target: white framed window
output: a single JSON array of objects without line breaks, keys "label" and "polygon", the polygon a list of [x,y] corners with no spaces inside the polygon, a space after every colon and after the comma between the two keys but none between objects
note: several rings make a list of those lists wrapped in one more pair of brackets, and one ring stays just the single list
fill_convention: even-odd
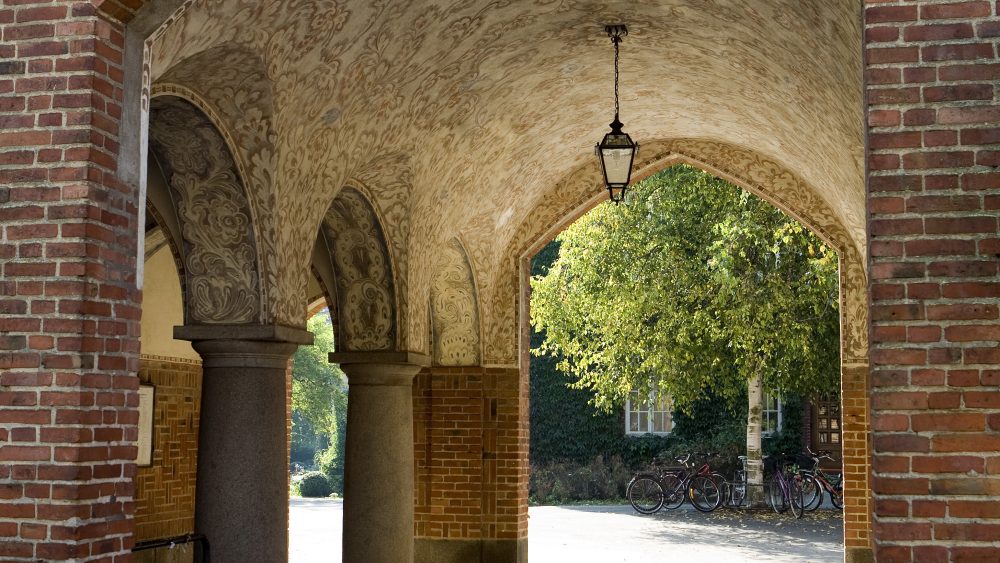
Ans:
[{"label": "white framed window", "polygon": [[763,393],[763,406],[761,420],[761,433],[765,436],[769,436],[781,431],[782,427],[781,401],[779,396],[773,396],[766,392]]},{"label": "white framed window", "polygon": [[626,401],[625,410],[625,435],[640,435],[645,434],[668,435],[672,430],[672,408],[669,396],[660,396],[654,391],[640,397],[639,391],[633,390]]}]

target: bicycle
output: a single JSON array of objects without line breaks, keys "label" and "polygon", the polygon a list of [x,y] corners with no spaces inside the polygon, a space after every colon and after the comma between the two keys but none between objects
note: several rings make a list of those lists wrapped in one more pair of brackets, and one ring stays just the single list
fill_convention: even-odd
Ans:
[{"label": "bicycle", "polygon": [[720,474],[712,472],[708,462],[696,470],[690,463],[691,453],[675,459],[684,467],[660,470],[656,473],[645,472],[635,475],[627,486],[626,495],[633,509],[642,514],[652,514],[663,508],[674,509],[682,505],[687,498],[695,508],[703,512],[711,512],[720,506],[723,500],[721,489],[717,483],[724,480]]},{"label": "bicycle", "polygon": [[747,473],[747,456],[738,456],[740,467],[735,471],[733,481],[723,481],[723,505],[730,508],[737,508],[743,505],[746,500],[748,494]]},{"label": "bicycle", "polygon": [[660,480],[660,476],[649,473],[639,473],[632,478],[629,483],[626,490],[626,495],[632,507],[641,514],[652,514],[660,510],[663,505],[665,496]]},{"label": "bicycle", "polygon": [[803,493],[801,483],[801,477],[798,472],[794,470],[794,463],[788,463],[790,456],[782,456],[778,457],[770,456],[765,459],[765,468],[769,464],[773,465],[774,472],[766,488],[766,496],[768,503],[776,513],[783,513],[790,508],[793,516],[797,518],[802,518],[804,511]]},{"label": "bicycle", "polygon": [[824,489],[829,494],[831,502],[835,508],[843,509],[843,475],[829,475],[823,471],[819,464],[820,459],[835,460],[826,452],[813,453],[808,446],[806,449],[808,456],[812,461],[813,469],[800,469],[803,479],[803,493],[805,510],[811,512],[817,509],[822,503]]},{"label": "bicycle", "polygon": [[[711,472],[711,465],[707,461],[696,470],[690,462],[691,453],[676,459],[685,467],[664,474],[661,479],[664,492],[664,499],[663,508],[674,509],[682,505],[685,499],[689,500],[696,509],[702,512],[711,512],[720,506],[723,500],[722,492],[717,482],[726,480],[719,474]],[[704,457],[710,457],[709,453]]]}]

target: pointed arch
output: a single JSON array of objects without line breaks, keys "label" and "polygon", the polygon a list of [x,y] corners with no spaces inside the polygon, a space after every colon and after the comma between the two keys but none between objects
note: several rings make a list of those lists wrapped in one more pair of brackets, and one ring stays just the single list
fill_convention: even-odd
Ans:
[{"label": "pointed arch", "polygon": [[189,101],[176,96],[163,95],[150,101],[150,150],[163,173],[179,224],[185,280],[185,324],[241,324],[261,321],[263,312],[258,253],[251,212],[244,184],[229,146],[220,132],[204,112]]},{"label": "pointed arch", "polygon": [[430,305],[432,344],[432,357],[435,365],[452,366],[480,365],[481,357],[480,319],[475,276],[465,249],[459,238],[453,238],[437,252],[430,288]]},{"label": "pointed arch", "polygon": [[381,222],[369,200],[357,188],[345,187],[330,205],[321,223],[313,256],[313,267],[330,298],[336,329],[336,345],[338,351],[386,351],[395,349],[398,341],[397,303],[393,267]]}]

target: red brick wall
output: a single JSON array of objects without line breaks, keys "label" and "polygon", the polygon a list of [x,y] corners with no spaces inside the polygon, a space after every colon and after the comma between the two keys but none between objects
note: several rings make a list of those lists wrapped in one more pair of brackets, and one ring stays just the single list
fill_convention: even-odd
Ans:
[{"label": "red brick wall", "polygon": [[154,386],[153,438],[152,466],[138,468],[135,480],[136,487],[135,534],[136,541],[171,537],[194,532],[195,497],[197,470],[198,427],[200,408],[202,368],[198,361],[143,355],[140,361],[139,379],[144,384]]},{"label": "red brick wall", "polygon": [[137,13],[149,0],[93,0],[93,4],[109,19],[120,22],[126,23],[130,21]]},{"label": "red brick wall", "polygon": [[447,368],[438,367],[424,370],[416,376],[414,385],[415,495],[415,535],[419,538],[478,539],[519,539],[527,536],[527,408],[518,370],[474,367]]},{"label": "red brick wall", "polygon": [[989,1],[866,1],[864,7],[868,136],[868,177],[871,247],[872,388],[876,554],[879,561],[1000,561],[1000,514],[996,499],[1000,492],[1000,368],[998,309],[1000,303],[998,214],[1000,199],[1000,106],[997,102],[1000,65],[997,56],[1000,3]]},{"label": "red brick wall", "polygon": [[100,19],[90,2],[21,0],[0,5],[0,261],[0,495],[0,557],[39,560],[86,559],[124,552],[131,546],[137,393],[139,293],[135,289],[136,211],[134,190],[117,181],[118,120],[121,113],[122,30]]}]

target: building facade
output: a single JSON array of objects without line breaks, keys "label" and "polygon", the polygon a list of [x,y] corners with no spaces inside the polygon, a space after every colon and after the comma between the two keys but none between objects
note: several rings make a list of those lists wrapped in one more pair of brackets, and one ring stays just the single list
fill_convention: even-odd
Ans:
[{"label": "building facade", "polygon": [[[591,150],[611,117],[611,61],[603,24],[625,22],[633,30],[622,49],[622,118],[642,146],[635,167],[640,178],[680,161],[701,167],[769,200],[818,233],[841,256],[842,396],[846,556],[850,561],[996,560],[1000,479],[1000,349],[997,345],[1000,183],[997,43],[1000,5],[986,0],[694,1],[571,3],[549,1],[500,3],[200,0],[9,0],[0,5],[0,260],[0,556],[9,560],[128,560],[137,539],[188,530],[206,534],[219,561],[283,560],[287,555],[287,359],[308,338],[304,318],[317,297],[327,300],[338,326],[336,355],[350,382],[344,538],[345,561],[522,561],[527,559],[527,263],[534,251],[604,196]],[[163,471],[138,467],[140,381],[156,385],[152,420],[175,430],[171,441],[189,450],[197,427],[197,467],[175,466],[194,486],[169,483]],[[153,338],[143,326],[165,300],[146,269],[169,251],[181,297],[168,333]],[[152,252],[159,235],[169,249]]]}]

